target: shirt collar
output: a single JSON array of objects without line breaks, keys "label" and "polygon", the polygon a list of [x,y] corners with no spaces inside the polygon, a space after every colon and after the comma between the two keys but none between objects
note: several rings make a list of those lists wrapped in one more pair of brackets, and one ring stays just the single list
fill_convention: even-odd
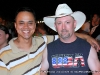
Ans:
[{"label": "shirt collar", "polygon": [[[19,48],[15,45],[14,40],[18,38],[14,38],[10,40],[9,43],[11,47],[13,53],[18,53],[22,51],[23,50],[17,49]],[[32,46],[31,49],[35,44],[36,46],[36,39],[34,37],[32,40]]]}]

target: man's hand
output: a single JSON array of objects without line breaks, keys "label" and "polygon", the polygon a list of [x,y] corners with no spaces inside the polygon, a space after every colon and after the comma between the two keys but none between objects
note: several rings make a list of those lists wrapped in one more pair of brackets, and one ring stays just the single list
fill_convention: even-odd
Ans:
[{"label": "man's hand", "polygon": [[97,52],[100,50],[100,46],[97,41],[98,40],[96,40],[93,38],[89,36],[88,36],[86,40],[87,40],[87,43],[88,41],[91,45],[91,46],[95,48]]}]

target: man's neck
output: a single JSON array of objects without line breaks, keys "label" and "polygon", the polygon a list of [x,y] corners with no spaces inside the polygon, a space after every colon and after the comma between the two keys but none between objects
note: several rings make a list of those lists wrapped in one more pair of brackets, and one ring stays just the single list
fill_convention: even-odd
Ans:
[{"label": "man's neck", "polygon": [[29,51],[32,45],[32,38],[28,39],[24,39],[18,38],[15,40],[14,41],[14,42],[20,50],[22,50]]},{"label": "man's neck", "polygon": [[75,41],[77,37],[74,35],[70,37],[65,39],[60,38],[61,41],[65,43],[70,43]]}]

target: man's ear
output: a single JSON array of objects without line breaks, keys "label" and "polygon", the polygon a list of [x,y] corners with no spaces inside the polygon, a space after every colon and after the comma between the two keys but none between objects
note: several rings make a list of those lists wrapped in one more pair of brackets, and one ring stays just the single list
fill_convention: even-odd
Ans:
[{"label": "man's ear", "polygon": [[76,28],[77,23],[75,19],[74,22],[74,28]]},{"label": "man's ear", "polygon": [[16,23],[14,23],[15,29],[16,27]]},{"label": "man's ear", "polygon": [[56,23],[54,23],[54,25],[54,26],[57,32]]},{"label": "man's ear", "polygon": [[35,24],[35,30],[36,28],[36,22]]}]

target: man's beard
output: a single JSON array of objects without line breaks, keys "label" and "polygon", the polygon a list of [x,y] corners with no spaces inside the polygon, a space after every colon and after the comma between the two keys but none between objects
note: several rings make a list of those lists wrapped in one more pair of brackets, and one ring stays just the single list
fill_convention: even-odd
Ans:
[{"label": "man's beard", "polygon": [[[63,29],[61,32],[60,37],[64,40],[69,38],[70,36],[70,34],[68,30]],[[66,34],[63,34],[64,33]]]}]

